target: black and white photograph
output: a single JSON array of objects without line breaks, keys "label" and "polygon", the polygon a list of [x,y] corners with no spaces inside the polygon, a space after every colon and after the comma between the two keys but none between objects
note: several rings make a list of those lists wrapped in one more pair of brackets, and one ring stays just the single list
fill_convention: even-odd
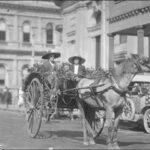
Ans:
[{"label": "black and white photograph", "polygon": [[110,149],[114,150],[119,149],[150,149],[150,0],[0,0],[0,150],[15,149],[13,150],[34,149],[54,150],[61,149],[86,149]]}]

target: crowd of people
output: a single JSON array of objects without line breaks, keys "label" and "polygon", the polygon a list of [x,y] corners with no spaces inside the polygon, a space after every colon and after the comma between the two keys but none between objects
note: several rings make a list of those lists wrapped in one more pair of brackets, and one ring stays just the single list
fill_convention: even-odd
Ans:
[{"label": "crowd of people", "polygon": [[5,87],[5,88],[0,90],[0,104],[2,104],[6,105],[7,109],[9,106],[10,104],[11,106],[12,102],[12,95],[9,89],[7,88],[9,87]]}]

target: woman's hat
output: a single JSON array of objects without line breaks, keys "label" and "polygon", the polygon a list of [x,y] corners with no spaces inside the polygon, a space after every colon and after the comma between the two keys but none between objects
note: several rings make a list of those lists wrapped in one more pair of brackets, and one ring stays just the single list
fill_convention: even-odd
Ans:
[{"label": "woman's hat", "polygon": [[41,59],[48,59],[52,56],[54,56],[54,58],[57,58],[61,56],[62,55],[58,52],[55,52],[49,51],[41,57],[43,58]]},{"label": "woman's hat", "polygon": [[80,62],[78,63],[83,64],[85,61],[86,60],[82,57],[78,55],[74,56],[73,56],[68,59],[69,62],[73,64],[74,64],[74,59],[77,59],[75,58],[79,59]]}]

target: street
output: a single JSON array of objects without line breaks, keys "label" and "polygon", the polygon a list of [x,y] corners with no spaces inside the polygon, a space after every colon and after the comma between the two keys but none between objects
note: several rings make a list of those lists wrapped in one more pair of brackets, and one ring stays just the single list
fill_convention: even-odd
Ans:
[{"label": "street", "polygon": [[[38,138],[34,139],[30,137],[27,131],[26,124],[26,122],[24,114],[22,113],[7,111],[0,110],[0,121],[1,119],[0,128],[0,147],[8,149],[41,149],[99,149],[103,149],[107,148],[105,144],[105,137],[103,132],[100,138],[96,141],[96,145],[88,146],[84,146],[82,143],[82,126],[80,121],[76,120],[77,121],[63,120],[54,120],[46,124],[43,122],[42,126],[41,131]],[[125,130],[121,129],[119,132],[118,138],[119,140],[119,144],[122,149],[149,149],[150,145],[150,135],[147,134],[141,131]]]}]

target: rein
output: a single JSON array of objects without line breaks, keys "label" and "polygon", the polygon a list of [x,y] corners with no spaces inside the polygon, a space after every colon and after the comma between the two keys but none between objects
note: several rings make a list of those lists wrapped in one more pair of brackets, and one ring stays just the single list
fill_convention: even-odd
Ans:
[{"label": "rein", "polygon": [[125,95],[127,92],[127,90],[122,89],[118,84],[118,83],[112,75],[111,74],[111,78],[110,76],[112,82],[113,82],[114,85],[111,86],[114,91],[116,92],[120,95]]}]

